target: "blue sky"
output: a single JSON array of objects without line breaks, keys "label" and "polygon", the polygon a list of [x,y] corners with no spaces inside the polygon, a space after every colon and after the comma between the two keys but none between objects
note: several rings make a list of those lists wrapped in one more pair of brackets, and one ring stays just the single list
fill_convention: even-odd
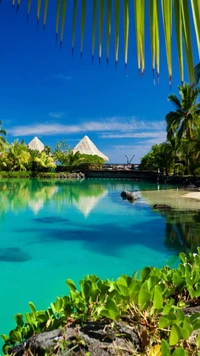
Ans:
[{"label": "blue sky", "polygon": [[[121,25],[121,35],[118,67],[115,69],[114,56],[114,39],[112,39],[109,63],[107,67],[104,50],[102,61],[99,65],[97,48],[94,63],[91,62],[91,37],[89,30],[91,23],[87,22],[83,56],[80,59],[80,42],[79,27],[77,31],[74,55],[71,55],[71,27],[70,10],[72,0],[69,0],[69,9],[65,29],[63,46],[61,51],[55,44],[55,28],[54,1],[52,1],[48,12],[47,27],[43,31],[42,20],[37,29],[36,22],[35,0],[34,0],[28,26],[26,22],[27,1],[23,0],[18,13],[12,8],[10,0],[3,0],[0,8],[0,117],[8,134],[8,141],[12,142],[15,138],[24,139],[27,144],[35,136],[39,137],[44,143],[54,148],[57,141],[64,140],[73,148],[84,135],[88,135],[100,150],[110,157],[110,162],[126,162],[126,155],[130,156],[135,155],[134,162],[138,163],[140,159],[150,148],[153,144],[165,141],[165,115],[172,108],[166,97],[172,92],[177,93],[177,86],[180,82],[176,51],[173,57],[173,79],[172,88],[169,87],[167,68],[163,42],[161,48],[161,68],[160,83],[156,86],[153,81],[150,56],[150,47],[147,30],[146,69],[143,77],[138,73],[134,33],[132,28],[130,39],[132,43],[129,52],[129,62],[126,71],[123,60],[123,34]],[[88,19],[92,16],[88,12]],[[197,53],[195,58],[197,63]]]}]

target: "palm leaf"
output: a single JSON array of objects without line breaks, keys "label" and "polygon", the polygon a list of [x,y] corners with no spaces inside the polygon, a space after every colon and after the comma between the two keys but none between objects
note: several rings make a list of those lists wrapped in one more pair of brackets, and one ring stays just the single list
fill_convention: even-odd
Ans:
[{"label": "palm leaf", "polygon": [[44,18],[43,25],[45,29],[47,17],[48,7],[49,0],[45,0],[44,7]]},{"label": "palm leaf", "polygon": [[73,18],[72,33],[72,51],[73,53],[75,42],[76,26],[77,12],[77,0],[74,0],[73,11]]},{"label": "palm leaf", "polygon": [[189,8],[188,4],[188,0],[182,0],[182,12],[183,26],[183,30],[185,46],[186,51],[188,70],[191,81],[194,77],[193,53],[193,51],[191,38],[190,25]]},{"label": "palm leaf", "polygon": [[62,16],[61,25],[60,40],[60,45],[62,46],[64,31],[66,17],[67,5],[67,0],[62,0]]},{"label": "palm leaf", "polygon": [[182,14],[182,10],[181,1],[183,0],[177,0],[175,1],[174,2],[174,7],[175,13],[174,11],[175,17],[176,35],[177,44],[178,52],[179,64],[181,81],[183,82],[184,78],[183,56],[183,45],[182,41],[183,33]]},{"label": "palm leaf", "polygon": [[119,26],[120,10],[120,0],[115,0],[115,61],[117,65],[118,60],[119,50]]},{"label": "palm leaf", "polygon": [[104,10],[104,0],[101,0],[100,3],[100,8],[99,25],[99,60],[101,59],[102,55],[102,46],[103,30],[103,26]]},{"label": "palm leaf", "polygon": [[[99,48],[98,52],[100,59],[102,56],[102,51],[106,46],[106,57],[108,61],[110,52],[111,30],[114,22],[115,31],[113,33],[115,45],[115,61],[118,62],[120,37],[122,32],[120,28],[120,19],[124,13],[124,19],[123,23],[124,31],[124,57],[125,65],[128,61],[128,52],[130,44],[129,41],[129,31],[134,28],[131,22],[135,22],[138,68],[143,72],[145,68],[145,27],[148,22],[145,18],[146,11],[144,6],[149,4],[150,41],[151,41],[151,59],[153,69],[157,69],[158,75],[160,70],[160,56],[161,42],[165,42],[165,50],[170,81],[172,76],[172,20],[175,19],[175,27],[176,39],[181,80],[184,81],[184,72],[183,57],[186,61],[190,78],[191,80],[193,76],[193,52],[196,48],[192,48],[191,38],[196,39],[197,48],[200,55],[200,0],[134,0],[134,16],[130,16],[131,10],[130,8],[131,0],[114,0],[114,7],[111,0],[106,0],[107,16],[106,22],[104,22],[104,10],[105,0],[90,0],[87,4],[87,0],[80,0],[81,6],[81,32],[80,39],[81,45],[80,51],[82,55],[84,39],[87,11],[91,12],[91,8],[93,4],[92,23],[92,56],[94,56],[95,50],[96,22],[97,17],[99,20]],[[56,19],[56,38],[58,37],[60,25],[61,25],[60,34],[61,44],[63,40],[66,12],[66,0],[56,0],[56,9],[55,13]],[[41,15],[41,7],[44,3],[44,26],[46,25],[48,8],[53,2],[46,0],[37,0],[36,13],[38,22]],[[72,49],[74,48],[75,42],[75,36],[77,25],[77,8],[78,0],[73,0],[72,13]],[[22,4],[23,0],[10,0],[13,5],[17,4],[18,8]],[[29,16],[31,9],[32,0],[27,0],[28,6],[27,19]],[[104,44],[103,37],[104,25],[106,28],[106,43]],[[186,58],[183,55],[183,43],[185,48]],[[161,30],[161,23],[163,23],[163,30]],[[194,30],[194,35],[191,31],[192,27]],[[61,13],[61,3],[62,5],[62,16]],[[97,5],[99,5],[97,15]],[[160,5],[162,9],[160,12]],[[88,22],[90,20],[88,15]]]},{"label": "palm leaf", "polygon": [[83,49],[84,39],[85,27],[86,11],[86,0],[82,0],[82,10],[81,15],[82,13],[81,20],[81,44],[80,53],[82,56]]},{"label": "palm leaf", "polygon": [[196,65],[194,71],[194,75],[196,83],[198,83],[200,79],[200,63]]},{"label": "palm leaf", "polygon": [[106,42],[106,55],[107,61],[108,63],[109,56],[110,46],[111,30],[111,23],[112,7],[112,0],[107,0],[107,25]]},{"label": "palm leaf", "polygon": [[195,28],[197,44],[199,55],[200,58],[200,1],[198,0],[191,0],[192,11],[194,24]]}]

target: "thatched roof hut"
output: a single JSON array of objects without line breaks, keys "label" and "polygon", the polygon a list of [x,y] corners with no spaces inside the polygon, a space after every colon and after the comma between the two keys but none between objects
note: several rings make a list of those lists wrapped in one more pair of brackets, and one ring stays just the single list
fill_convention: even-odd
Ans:
[{"label": "thatched roof hut", "polygon": [[98,149],[94,144],[89,138],[88,136],[84,136],[82,140],[76,145],[73,151],[74,151],[74,153],[79,151],[81,154],[96,155],[104,159],[105,162],[109,161],[109,158],[100,151]]},{"label": "thatched roof hut", "polygon": [[33,150],[37,150],[37,151],[41,152],[43,151],[45,147],[43,143],[36,137],[34,137],[29,143],[28,145],[29,149]]}]

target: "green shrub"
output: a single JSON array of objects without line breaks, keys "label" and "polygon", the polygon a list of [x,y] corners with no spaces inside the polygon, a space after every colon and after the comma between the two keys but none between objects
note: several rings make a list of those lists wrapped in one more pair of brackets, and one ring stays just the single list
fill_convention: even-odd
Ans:
[{"label": "green shrub", "polygon": [[[190,254],[188,258],[183,252],[179,255],[182,262],[177,269],[171,269],[166,266],[160,269],[156,268],[147,267],[143,269],[137,278],[137,272],[132,276],[123,275],[115,281],[108,280],[102,280],[94,275],[87,276],[80,282],[80,286],[78,289],[73,281],[68,279],[66,282],[70,291],[69,296],[65,296],[61,298],[56,298],[55,302],[50,304],[49,309],[37,311],[33,303],[29,302],[30,312],[26,313],[24,317],[20,314],[15,314],[16,328],[10,331],[9,335],[1,335],[4,341],[3,352],[8,352],[9,348],[25,340],[34,334],[47,330],[51,330],[66,325],[68,317],[81,321],[96,320],[105,318],[113,320],[114,322],[127,315],[131,316],[138,333],[141,331],[141,327],[145,327],[148,342],[144,346],[144,355],[162,355],[166,356],[171,355],[177,356],[186,355],[195,355],[191,345],[188,346],[187,341],[193,331],[200,329],[200,312],[190,316],[185,316],[181,308],[185,306],[195,305],[198,301],[200,297],[200,247],[197,254]],[[195,352],[200,346],[200,338],[198,337]]]}]

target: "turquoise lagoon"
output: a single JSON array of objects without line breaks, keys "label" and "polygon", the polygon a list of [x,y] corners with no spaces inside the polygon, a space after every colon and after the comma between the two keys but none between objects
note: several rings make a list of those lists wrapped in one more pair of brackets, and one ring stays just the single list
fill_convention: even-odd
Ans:
[{"label": "turquoise lagoon", "polygon": [[[140,270],[147,265],[160,267],[167,264],[172,267],[178,265],[178,252],[183,251],[194,251],[199,244],[200,234],[199,220],[200,221],[199,205],[193,201],[182,198],[182,193],[175,189],[166,190],[166,186],[160,186],[142,182],[111,180],[56,181],[42,181],[34,180],[0,180],[0,273],[1,277],[0,300],[0,333],[6,333],[14,326],[13,315],[18,312],[25,313],[28,309],[28,302],[33,301],[37,308],[46,308],[55,297],[68,293],[65,281],[69,277],[77,283],[85,274],[95,274],[103,278],[116,278],[123,273],[131,275],[136,270]],[[133,205],[121,198],[120,193],[124,189],[131,190],[138,189],[140,198]],[[176,208],[170,212],[159,212],[152,209],[152,204],[158,202],[169,202]]]}]

